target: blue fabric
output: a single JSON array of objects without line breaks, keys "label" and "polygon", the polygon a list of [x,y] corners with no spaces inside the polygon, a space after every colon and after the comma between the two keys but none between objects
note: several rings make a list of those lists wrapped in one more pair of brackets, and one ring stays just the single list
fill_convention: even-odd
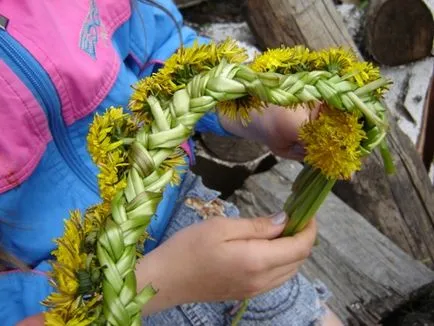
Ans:
[{"label": "blue fabric", "polygon": [[211,132],[221,136],[233,136],[233,135],[224,129],[221,124],[218,116],[215,111],[213,111],[205,114],[198,122],[195,127],[196,132]]},{"label": "blue fabric", "polygon": [[[53,240],[63,234],[64,219],[68,217],[71,209],[83,211],[88,207],[100,202],[100,198],[86,186],[73,174],[54,144],[50,142],[41,160],[33,174],[19,186],[0,195],[0,235],[0,245],[36,269],[47,269],[49,265],[45,262],[51,258],[50,253],[55,247]],[[179,47],[179,39],[175,25],[168,15],[159,9],[138,2],[134,8],[131,18],[115,32],[112,42],[122,61],[117,79],[108,95],[95,111],[101,113],[111,106],[126,106],[132,91],[131,85],[137,82],[139,78],[151,73],[150,67],[138,76],[144,64],[153,59],[165,60]],[[51,289],[45,277],[31,273],[15,273],[11,274],[0,274],[0,315],[1,325],[10,326],[28,316],[44,311],[40,301],[50,293]],[[147,251],[155,248],[162,236],[172,214],[180,188],[169,186],[165,191],[163,203],[158,207],[156,215],[151,224],[152,235],[157,241],[147,245]],[[96,183],[97,168],[91,161],[86,148],[86,137],[93,114],[76,122],[68,128],[69,136],[76,150],[83,161],[93,173],[94,182]],[[179,24],[182,24],[182,17],[171,0],[159,0],[158,2],[172,13]],[[182,42],[187,46],[192,44],[197,37],[196,33],[190,28],[182,27]]]},{"label": "blue fabric", "polygon": [[12,272],[5,274],[0,274],[0,315],[1,325],[10,326],[14,326],[25,317],[37,314],[46,309],[39,303],[43,300],[53,291],[48,282],[48,277],[42,273],[49,271],[50,267],[47,262],[43,262],[34,268],[34,272]]}]

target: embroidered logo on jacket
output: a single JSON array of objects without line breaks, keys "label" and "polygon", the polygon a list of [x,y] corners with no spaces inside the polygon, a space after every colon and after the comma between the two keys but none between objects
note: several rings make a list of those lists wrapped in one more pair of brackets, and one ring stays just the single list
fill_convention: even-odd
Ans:
[{"label": "embroidered logo on jacket", "polygon": [[99,37],[106,38],[105,28],[101,20],[98,8],[95,0],[90,0],[90,8],[85,20],[81,29],[80,36],[80,40],[79,47],[88,54],[94,59],[97,59],[96,48],[97,44],[99,40]]}]

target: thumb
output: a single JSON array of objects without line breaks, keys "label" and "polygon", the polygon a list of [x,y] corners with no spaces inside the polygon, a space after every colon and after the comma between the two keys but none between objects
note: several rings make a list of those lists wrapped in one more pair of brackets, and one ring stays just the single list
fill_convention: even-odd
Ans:
[{"label": "thumb", "polygon": [[286,213],[280,212],[273,215],[267,217],[245,218],[227,220],[232,221],[226,225],[232,230],[226,233],[228,236],[228,240],[255,239],[273,239],[279,236],[282,232],[285,226],[288,219]]}]

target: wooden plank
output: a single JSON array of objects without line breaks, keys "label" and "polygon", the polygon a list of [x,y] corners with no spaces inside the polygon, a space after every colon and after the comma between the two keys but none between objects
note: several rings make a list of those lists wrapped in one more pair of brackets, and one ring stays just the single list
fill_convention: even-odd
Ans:
[{"label": "wooden plank", "polygon": [[428,104],[430,97],[429,93],[434,73],[434,58],[426,58],[424,59],[404,66],[394,67],[381,67],[382,74],[393,81],[389,91],[385,97],[385,101],[391,112],[397,119],[398,126],[405,132],[416,146],[419,153],[422,154],[425,140],[424,125],[427,121],[428,108]]},{"label": "wooden plank", "polygon": [[249,0],[247,3],[247,13],[246,18],[256,38],[258,43],[263,49],[268,48],[278,47],[282,45],[291,46],[299,44],[309,45],[314,42],[314,48],[319,49],[326,48],[336,44],[342,45],[346,45],[350,44],[355,49],[354,43],[345,26],[340,15],[336,10],[335,6],[330,0],[294,0],[290,1],[286,0]]},{"label": "wooden plank", "polygon": [[[375,325],[385,316],[407,300],[414,293],[434,281],[434,272],[405,253],[335,195],[331,194],[317,214],[319,237],[319,245],[314,249],[311,257],[302,268],[302,273],[311,280],[318,279],[325,283],[334,295],[329,301],[330,307],[347,323],[353,325]],[[240,209],[242,216],[254,216],[271,214],[280,210],[290,191],[290,187],[301,167],[299,163],[282,161],[269,171],[249,177],[243,187],[230,198]]]},{"label": "wooden plank", "polygon": [[[397,126],[392,119],[387,140],[390,146],[392,155],[397,167],[396,175],[386,176],[383,170],[382,160],[377,153],[367,158],[364,162],[364,168],[349,182],[338,183],[335,189],[336,193],[405,251],[430,266],[434,268],[434,192],[426,170],[420,156],[409,139]],[[249,0],[247,8],[247,18],[251,28],[258,38],[258,42],[265,47],[270,47],[282,43],[288,45],[303,44],[312,49],[316,49],[339,46],[349,47],[358,52],[331,0],[306,1],[290,0]],[[277,25],[283,22],[282,26]]]}]

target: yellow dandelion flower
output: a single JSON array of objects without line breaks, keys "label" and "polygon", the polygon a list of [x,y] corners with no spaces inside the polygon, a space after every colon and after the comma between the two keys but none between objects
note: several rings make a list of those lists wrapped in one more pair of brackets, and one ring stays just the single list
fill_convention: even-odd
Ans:
[{"label": "yellow dandelion flower", "polygon": [[84,239],[84,232],[81,221],[81,214],[77,211],[72,211],[69,219],[65,221],[65,231],[62,237],[55,241],[58,246],[58,248],[53,251],[53,254],[56,258],[59,263],[65,266],[78,269],[83,268],[86,258],[82,251],[82,243]]},{"label": "yellow dandelion flower", "polygon": [[126,161],[126,153],[120,151],[114,151],[108,154],[106,158],[105,162],[100,164],[100,172],[98,175],[98,182],[101,196],[105,201],[109,202],[113,199],[115,194],[126,187],[126,177],[121,170],[125,170],[129,165]]},{"label": "yellow dandelion flower", "polygon": [[[209,62],[207,65],[212,68],[220,63],[224,59],[230,63],[241,63],[245,62],[248,58],[245,49],[238,46],[237,42],[229,38],[215,46],[215,50],[211,52],[211,56],[208,58]],[[214,46],[210,45],[213,50]]]},{"label": "yellow dandelion flower", "polygon": [[108,153],[122,145],[122,140],[112,140],[114,128],[122,126],[127,117],[123,112],[123,108],[116,108],[112,107],[102,115],[96,114],[87,137],[88,149],[94,162],[98,164],[102,162],[106,159]]},{"label": "yellow dandelion flower", "polygon": [[87,301],[85,301],[78,299],[74,302],[69,310],[61,309],[53,309],[44,313],[45,323],[46,326],[85,326],[92,325],[99,317],[99,311],[95,309],[97,304],[101,301],[101,296],[98,295]]},{"label": "yellow dandelion flower", "polygon": [[137,112],[143,110],[147,105],[146,98],[151,94],[152,94],[155,89],[157,89],[157,84],[156,86],[154,75],[140,80],[134,85],[132,87],[134,91],[131,96],[129,102],[129,107],[133,112]]},{"label": "yellow dandelion flower", "polygon": [[106,201],[102,203],[94,206],[87,210],[85,215],[84,224],[84,231],[86,235],[92,232],[99,230],[103,226],[107,216],[111,210],[110,202]]},{"label": "yellow dandelion flower", "polygon": [[311,65],[312,57],[310,50],[303,46],[296,46],[291,48],[287,47],[283,47],[274,49],[269,49],[262,54],[256,57],[250,66],[255,72],[276,72],[285,74],[302,70],[308,70],[308,67]]},{"label": "yellow dandelion flower", "polygon": [[249,95],[234,100],[226,101],[219,102],[216,106],[220,113],[226,116],[232,120],[239,120],[245,127],[251,120],[250,113],[254,110],[262,112],[264,106],[263,102],[259,99],[255,97]]},{"label": "yellow dandelion flower", "polygon": [[343,48],[339,47],[340,48],[334,48],[326,49],[316,52],[316,55],[314,64],[314,68],[318,70],[326,70],[332,73],[343,75],[346,70],[353,66],[353,65],[357,60],[355,54],[351,50],[347,50]]},{"label": "yellow dandelion flower", "polygon": [[[343,71],[344,74],[350,76],[350,80],[356,83],[360,87],[370,83],[377,80],[381,78],[380,69],[369,62],[354,62],[353,64]],[[377,89],[374,93],[380,96],[387,90],[389,85],[388,84],[384,86]]]},{"label": "yellow dandelion flower", "polygon": [[319,118],[304,125],[301,129],[299,135],[300,139],[306,144],[306,153],[305,162],[321,170],[323,174],[330,178],[339,179],[349,179],[352,173],[361,169],[361,160],[360,143],[366,136],[356,115],[336,110],[330,110],[329,112],[321,114]]},{"label": "yellow dandelion flower", "polygon": [[50,274],[50,282],[56,290],[44,302],[47,306],[56,307],[62,307],[66,309],[71,306],[77,296],[77,292],[79,285],[77,278],[77,272],[85,267],[87,258],[87,254],[83,250],[83,244],[85,237],[84,230],[81,221],[81,216],[78,210],[70,213],[70,218],[65,221],[65,231],[62,237],[56,240],[57,247],[52,253],[57,260],[51,264],[53,268]]},{"label": "yellow dandelion flower", "polygon": [[45,322],[45,326],[61,326],[65,325],[65,321],[64,318],[61,313],[57,310],[52,309],[44,313]]},{"label": "yellow dandelion flower", "polygon": [[185,48],[181,48],[167,60],[162,68],[151,76],[140,81],[133,87],[135,91],[132,95],[129,106],[133,111],[147,110],[148,106],[146,100],[150,95],[159,96],[170,96],[177,90],[183,88],[196,75],[206,70],[208,70],[216,66],[224,59],[230,63],[241,63],[248,59],[245,50],[239,47],[235,41],[228,39],[220,44],[213,43],[199,45],[196,41],[191,47]]}]

